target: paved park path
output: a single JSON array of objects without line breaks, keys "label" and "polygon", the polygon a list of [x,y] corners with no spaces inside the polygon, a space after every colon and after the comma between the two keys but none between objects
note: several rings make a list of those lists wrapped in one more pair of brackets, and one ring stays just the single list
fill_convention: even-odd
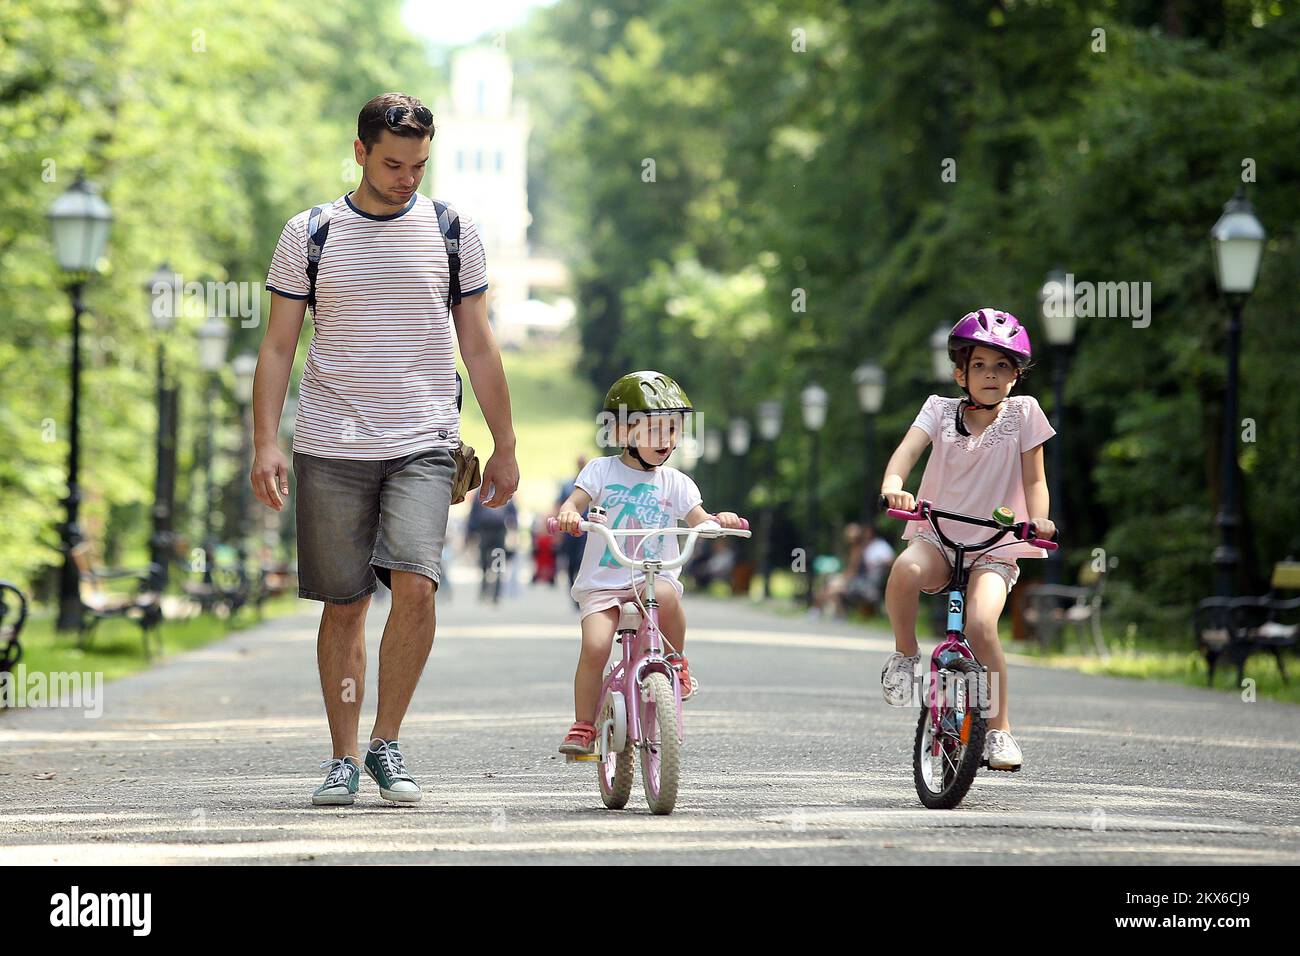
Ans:
[{"label": "paved park path", "polygon": [[[479,604],[460,571],[451,599],[440,602],[438,639],[402,734],[403,750],[426,795],[416,807],[387,806],[368,777],[353,808],[313,808],[309,799],[329,750],[314,660],[319,604],[302,601],[302,613],[265,623],[106,687],[103,715],[92,719],[69,707],[0,712],[0,865],[23,863],[689,863],[1300,863],[1300,708],[1183,686],[1104,678],[1025,665],[1012,666],[1012,714],[1027,766],[1019,775],[981,773],[960,810],[926,811],[914,795],[909,758],[916,713],[885,707],[877,689],[881,659],[892,646],[887,634],[688,595],[691,663],[704,691],[687,705],[685,767],[678,809],[669,817],[650,816],[638,785],[626,811],[602,809],[591,765],[566,765],[554,750],[569,723],[577,623],[561,590],[527,589],[498,608]],[[375,603],[369,617],[371,681],[387,605]],[[374,686],[367,697],[362,734],[373,717]]]}]

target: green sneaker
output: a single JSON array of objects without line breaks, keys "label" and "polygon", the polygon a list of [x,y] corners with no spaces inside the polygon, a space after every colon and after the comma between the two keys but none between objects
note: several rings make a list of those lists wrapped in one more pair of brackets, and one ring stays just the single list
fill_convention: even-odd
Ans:
[{"label": "green sneaker", "polygon": [[325,780],[313,793],[312,799],[313,805],[353,805],[358,788],[360,777],[360,767],[351,756],[344,758],[335,758],[322,762],[321,768],[329,771]]},{"label": "green sneaker", "polygon": [[371,741],[364,763],[366,772],[378,784],[382,798],[399,803],[415,803],[421,799],[421,790],[404,766],[402,754],[397,740],[385,741],[379,737]]}]

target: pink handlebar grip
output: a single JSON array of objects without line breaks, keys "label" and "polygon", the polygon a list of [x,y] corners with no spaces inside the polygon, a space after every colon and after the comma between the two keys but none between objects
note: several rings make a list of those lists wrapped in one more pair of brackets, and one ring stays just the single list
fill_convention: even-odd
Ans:
[{"label": "pink handlebar grip", "polygon": [[910,521],[923,520],[923,516],[918,513],[891,508],[886,511],[889,516],[900,520]]},{"label": "pink handlebar grip", "polygon": [[558,529],[558,519],[553,516],[547,518],[547,522],[546,526],[549,533],[554,534]]},{"label": "pink handlebar grip", "polygon": [[747,519],[741,518],[740,520],[741,526],[741,530],[750,530],[750,524]]},{"label": "pink handlebar grip", "polygon": [[1058,550],[1059,546],[1057,542],[1044,539],[1034,538],[1031,543],[1035,546],[1045,549],[1049,551],[1054,551]]}]

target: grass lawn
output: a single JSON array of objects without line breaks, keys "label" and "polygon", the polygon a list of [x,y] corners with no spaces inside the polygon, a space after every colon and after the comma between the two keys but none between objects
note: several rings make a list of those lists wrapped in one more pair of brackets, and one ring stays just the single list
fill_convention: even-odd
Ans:
[{"label": "grass lawn", "polygon": [[[148,665],[143,654],[140,628],[135,623],[121,619],[104,621],[99,624],[89,649],[84,651],[76,647],[76,634],[58,634],[55,629],[55,613],[53,609],[37,609],[32,612],[20,636],[24,654],[20,662],[28,674],[39,672],[83,672],[102,673],[106,681],[142,670]],[[169,655],[197,648],[256,623],[257,619],[252,609],[244,609],[234,618],[224,622],[208,614],[182,621],[165,621],[162,626],[163,654]],[[312,605],[290,594],[266,601],[263,606],[264,620],[309,609]]]},{"label": "grass lawn", "polygon": [[[1044,651],[1037,644],[1008,642],[1007,650],[1025,655],[1046,666],[1069,668],[1092,674],[1171,682],[1206,687],[1207,669],[1204,658],[1189,642],[1186,646],[1173,646],[1155,640],[1138,637],[1117,637],[1104,631],[1111,654],[1106,660],[1071,649]],[[1245,667],[1245,682],[1241,687],[1236,684],[1236,668],[1221,657],[1216,671],[1214,689],[1238,696],[1252,694],[1258,698],[1300,703],[1300,685],[1295,681],[1300,674],[1300,657],[1292,652],[1286,661],[1291,684],[1284,683],[1276,661],[1271,654],[1253,654]]]}]

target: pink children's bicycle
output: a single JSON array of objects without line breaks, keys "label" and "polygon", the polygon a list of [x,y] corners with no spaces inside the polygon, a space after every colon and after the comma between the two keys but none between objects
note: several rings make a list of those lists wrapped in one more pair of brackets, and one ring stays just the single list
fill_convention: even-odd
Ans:
[{"label": "pink children's bicycle", "polygon": [[[664,656],[664,639],[659,627],[655,580],[660,572],[682,567],[689,561],[698,538],[750,537],[747,521],[744,529],[725,529],[712,520],[693,527],[612,529],[602,522],[582,520],[578,530],[603,536],[614,559],[631,570],[641,570],[645,576],[645,599],[622,603],[615,638],[622,648],[621,660],[613,661],[604,678],[597,720],[596,752],[589,756],[567,756],[566,761],[595,761],[602,802],[609,809],[622,809],[628,802],[632,789],[634,753],[640,751],[641,777],[647,802],[653,814],[669,814],[674,808],[678,793],[683,739],[681,690],[678,671]],[[644,540],[664,534],[687,535],[678,557],[670,561],[627,556],[618,544],[619,537],[640,536]],[[552,534],[559,528],[553,516],[546,525]]]},{"label": "pink children's bicycle", "polygon": [[[986,666],[980,664],[964,633],[966,593],[971,569],[965,566],[965,556],[1024,541],[1047,550],[1057,550],[1057,542],[1038,538],[1033,522],[1017,522],[1010,508],[998,508],[989,519],[938,510],[927,500],[918,500],[913,512],[890,508],[882,495],[877,505],[891,517],[906,521],[926,521],[952,554],[948,556],[951,572],[947,586],[947,636],[931,655],[929,682],[914,741],[914,781],[921,803],[931,809],[954,809],[966,795],[981,764],[987,765],[983,753],[990,693]],[[944,519],[995,530],[986,540],[967,544],[950,539],[935,520]],[[998,544],[1009,534],[1013,540]]]}]

